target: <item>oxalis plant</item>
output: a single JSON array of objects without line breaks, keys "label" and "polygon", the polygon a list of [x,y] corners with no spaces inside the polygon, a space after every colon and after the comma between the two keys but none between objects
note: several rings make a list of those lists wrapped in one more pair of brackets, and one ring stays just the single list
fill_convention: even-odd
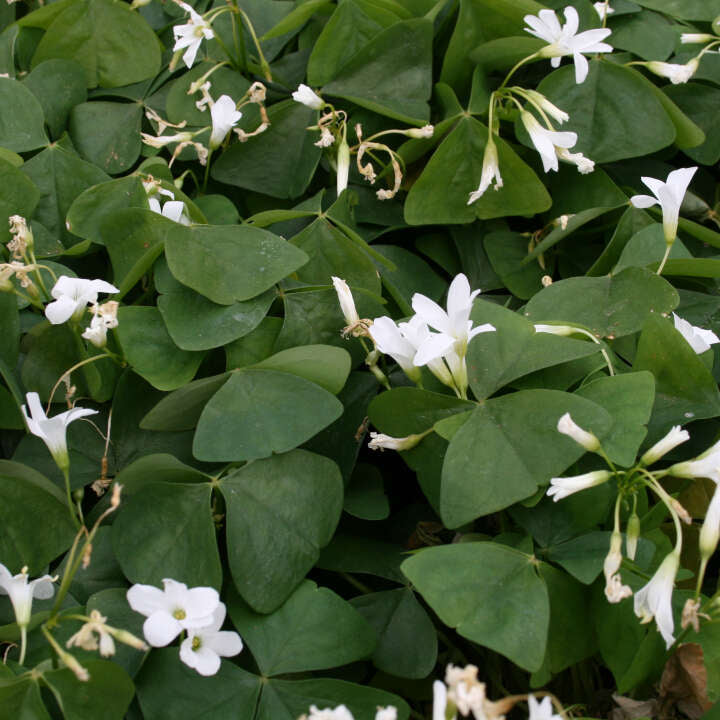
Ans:
[{"label": "oxalis plant", "polygon": [[720,96],[720,0],[561,0],[236,0],[188,4],[177,0],[29,0],[0,6],[0,720],[164,720],[175,716],[208,720],[474,720],[668,717],[713,718],[720,693],[720,602],[717,549],[720,532],[720,328],[718,180]]}]

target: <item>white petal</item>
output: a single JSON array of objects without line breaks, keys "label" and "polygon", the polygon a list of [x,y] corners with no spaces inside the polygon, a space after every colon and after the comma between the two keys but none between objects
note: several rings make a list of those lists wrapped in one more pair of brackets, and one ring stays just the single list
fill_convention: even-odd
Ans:
[{"label": "white petal", "polygon": [[148,617],[143,625],[143,633],[148,643],[154,647],[163,647],[169,644],[183,629],[179,621],[177,620],[165,610],[159,610]]},{"label": "white petal", "polygon": [[427,364],[433,360],[441,358],[451,350],[455,342],[454,338],[443,333],[434,333],[419,347],[414,359],[414,364],[419,367]]},{"label": "white petal", "polygon": [[196,650],[191,650],[184,649],[187,640],[183,642],[180,653],[180,657],[183,662],[194,669],[202,676],[210,676],[214,675],[219,671],[221,663],[220,657],[208,647],[202,646]]},{"label": "white petal", "polygon": [[48,599],[54,596],[54,590],[55,590],[52,577],[49,575],[45,575],[34,580],[29,583],[32,589],[33,597],[39,599]]},{"label": "white petal", "polygon": [[218,655],[224,657],[231,657],[240,653],[243,648],[243,643],[238,633],[233,631],[221,631],[207,635],[204,640],[203,646],[211,649]]},{"label": "white petal", "polygon": [[412,298],[412,305],[413,309],[421,318],[427,324],[437,330],[451,335],[453,330],[448,315],[440,306],[429,298],[419,293],[415,293]]},{"label": "white petal", "polygon": [[647,195],[635,195],[630,198],[631,203],[634,207],[642,209],[647,208],[659,204],[659,201],[655,198],[651,196]]},{"label": "white petal", "polygon": [[128,603],[133,610],[145,616],[149,616],[160,610],[165,610],[167,607],[167,600],[164,592],[158,588],[150,585],[138,584],[134,584],[127,592],[126,596]]},{"label": "white petal", "polygon": [[70,319],[77,309],[77,303],[67,296],[63,296],[58,299],[48,304],[45,308],[45,315],[51,324],[61,324]]},{"label": "white petal", "polygon": [[199,587],[188,590],[184,600],[184,607],[189,618],[198,618],[206,616],[212,616],[219,604],[219,594],[214,588],[208,587]]},{"label": "white petal", "polygon": [[587,77],[589,70],[588,60],[579,52],[575,52],[573,56],[575,68],[575,74],[576,84],[582,84]]}]

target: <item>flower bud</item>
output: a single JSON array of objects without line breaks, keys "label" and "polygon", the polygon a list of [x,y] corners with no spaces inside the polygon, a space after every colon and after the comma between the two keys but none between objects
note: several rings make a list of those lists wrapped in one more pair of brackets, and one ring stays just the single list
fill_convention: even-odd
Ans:
[{"label": "flower bud", "polygon": [[593,452],[597,451],[600,447],[600,443],[598,439],[595,435],[580,428],[572,419],[570,413],[565,413],[559,420],[557,426],[557,430],[563,434],[567,435],[588,451]]},{"label": "flower bud", "polygon": [[669,432],[660,440],[647,450],[641,458],[641,464],[646,465],[650,465],[654,463],[677,446],[687,441],[690,437],[688,432],[678,425],[671,428]]},{"label": "flower bud", "polygon": [[350,154],[349,147],[346,140],[343,138],[338,147],[337,160],[337,179],[336,186],[338,198],[346,188],[347,188],[350,162]]},{"label": "flower bud", "polygon": [[626,547],[627,555],[630,560],[634,560],[636,555],[637,547],[641,529],[639,516],[634,510],[628,519],[626,531]]},{"label": "flower bud", "polygon": [[416,446],[428,433],[416,434],[412,434],[408,436],[399,438],[393,437],[382,433],[370,432],[371,439],[368,444],[368,447],[373,450],[382,450],[389,449],[399,451],[409,450]]},{"label": "flower bud", "polygon": [[429,124],[419,128],[413,128],[409,129],[404,133],[409,137],[419,139],[423,139],[432,138],[434,131],[434,126]]},{"label": "flower bud", "polygon": [[354,327],[359,323],[360,319],[356,309],[352,293],[345,280],[332,275],[333,284],[336,291],[341,309],[348,327]]},{"label": "flower bud", "polygon": [[716,488],[707,510],[705,518],[699,534],[699,547],[702,559],[707,560],[714,553],[717,547],[720,536],[720,484]]},{"label": "flower bud", "polygon": [[718,39],[716,36],[705,33],[682,33],[680,39],[682,44],[699,44],[711,42]]}]

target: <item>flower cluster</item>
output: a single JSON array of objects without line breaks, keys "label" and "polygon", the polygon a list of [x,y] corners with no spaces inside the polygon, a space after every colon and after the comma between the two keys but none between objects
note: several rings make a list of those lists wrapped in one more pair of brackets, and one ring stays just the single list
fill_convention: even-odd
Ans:
[{"label": "flower cluster", "polygon": [[127,600],[132,609],[147,617],[143,625],[144,637],[152,647],[164,647],[174,640],[182,631],[187,633],[180,646],[180,659],[203,676],[211,676],[218,672],[222,657],[231,657],[241,652],[244,643],[235,631],[224,631],[220,629],[225,621],[226,609],[215,589],[208,587],[188,588],[185,584],[171,579],[163,579],[163,590],[150,585],[136,584],[127,591]]}]

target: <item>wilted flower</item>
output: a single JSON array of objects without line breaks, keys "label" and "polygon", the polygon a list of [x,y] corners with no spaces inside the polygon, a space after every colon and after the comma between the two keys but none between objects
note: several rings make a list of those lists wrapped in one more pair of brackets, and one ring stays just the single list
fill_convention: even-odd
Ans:
[{"label": "wilted flower", "polygon": [[99,649],[101,657],[109,657],[115,654],[115,644],[113,638],[106,625],[107,618],[103,616],[98,610],[92,610],[90,614],[90,619],[81,627],[79,631],[72,635],[66,643],[67,648],[75,646],[91,652]]},{"label": "wilted flower", "polygon": [[586,79],[588,72],[588,62],[582,53],[597,53],[612,52],[613,48],[602,41],[612,33],[610,29],[591,29],[578,34],[579,22],[579,17],[575,7],[569,6],[564,9],[565,23],[562,28],[554,10],[542,9],[537,16],[527,15],[523,19],[530,27],[524,30],[550,44],[539,51],[540,57],[552,58],[551,63],[553,67],[558,67],[562,56],[574,56],[576,83],[580,84]]},{"label": "wilted flower", "polygon": [[581,153],[572,153],[566,148],[556,147],[556,153],[558,158],[572,164],[576,165],[580,174],[588,174],[594,171],[595,163],[590,159],[586,157]]},{"label": "wilted flower", "polygon": [[88,340],[96,347],[105,347],[107,340],[107,330],[118,326],[117,313],[119,303],[115,301],[109,301],[101,305],[95,304],[91,310],[93,314],[90,326],[82,333],[82,337]]},{"label": "wilted flower", "polygon": [[194,669],[201,675],[206,676],[214,675],[218,672],[221,662],[220,657],[230,657],[242,652],[243,644],[239,634],[233,631],[220,631],[225,618],[226,610],[224,603],[220,602],[213,614],[213,618],[210,625],[198,628],[189,628],[187,637],[180,645],[180,658],[185,664]]},{"label": "wilted flower", "polygon": [[164,590],[149,585],[135,584],[127,592],[127,599],[131,609],[148,617],[143,626],[143,633],[149,644],[155,647],[163,647],[170,643],[181,631],[211,626],[214,620],[214,615],[219,603],[219,596],[216,590],[210,587],[199,587],[190,589],[184,584],[171,579],[163,579]]},{"label": "wilted flower", "polygon": [[598,470],[575,476],[550,478],[550,486],[546,494],[556,502],[575,493],[606,482],[611,476],[611,472],[604,470]]},{"label": "wilted flower", "polygon": [[619,571],[622,561],[622,536],[617,529],[611,534],[610,548],[603,565],[603,570],[606,582],[605,595],[610,603],[618,603],[623,599],[632,595],[632,590],[627,586],[622,584],[621,577]]},{"label": "wilted flower", "polygon": [[373,450],[382,450],[389,449],[399,451],[403,451],[408,450],[416,446],[428,433],[414,434],[404,437],[394,437],[382,433],[370,432],[371,439],[368,444],[368,447]]},{"label": "wilted flower", "polygon": [[324,127],[320,128],[321,134],[320,139],[314,143],[315,146],[323,148],[332,146],[331,145],[335,142],[335,138],[331,131],[326,127],[322,126]]},{"label": "wilted flower", "polygon": [[569,131],[553,131],[542,126],[532,114],[526,111],[522,111],[520,116],[534,146],[540,155],[543,165],[544,171],[547,172],[551,169],[557,171],[559,166],[558,161],[558,155],[561,150],[573,147],[577,141],[577,133]]},{"label": "wilted flower", "polygon": [[300,84],[297,90],[292,93],[293,100],[313,109],[318,110],[322,108],[325,103],[323,99],[318,95],[308,86],[304,84]]},{"label": "wilted flower", "polygon": [[600,443],[597,437],[593,434],[584,430],[573,421],[569,412],[560,417],[557,424],[557,430],[561,433],[570,437],[588,451],[593,452],[597,451],[600,447]]},{"label": "wilted flower", "polygon": [[56,299],[45,307],[45,315],[52,324],[62,324],[72,317],[78,319],[83,315],[88,304],[95,304],[99,293],[118,293],[119,289],[102,279],[91,280],[80,278],[73,278],[63,275],[57,281],[51,291],[51,296]]},{"label": "wilted flower", "polygon": [[469,205],[475,202],[483,195],[490,185],[494,182],[494,190],[499,190],[503,185],[503,181],[499,169],[499,163],[497,149],[495,144],[492,138],[488,138],[484,153],[480,183],[476,191],[471,192],[467,204]]},{"label": "wilted flower", "polygon": [[673,313],[673,318],[675,329],[679,331],[697,355],[709,350],[711,345],[720,342],[720,339],[714,332],[692,325],[687,321],[679,317],[677,314]]},{"label": "wilted flower", "polygon": [[0,563],[0,594],[7,594],[12,604],[18,626],[26,628],[31,619],[33,598],[48,599],[54,595],[54,587],[53,583],[56,578],[46,575],[28,582],[28,576],[27,567],[22,568],[21,572],[13,576],[4,565]]},{"label": "wilted flower", "polygon": [[699,66],[699,61],[696,57],[684,64],[679,64],[656,61],[652,61],[641,63],[651,71],[655,75],[669,79],[672,84],[682,84],[687,83],[697,70]]},{"label": "wilted flower", "polygon": [[187,24],[173,26],[173,34],[176,42],[173,48],[174,52],[182,49],[186,49],[182,57],[183,61],[188,68],[192,67],[202,40],[205,39],[209,40],[214,38],[214,33],[211,28],[210,24],[205,21],[189,4],[175,0],[177,4],[190,14],[190,18]]},{"label": "wilted flower", "polygon": [[705,518],[699,534],[699,547],[702,558],[707,559],[714,553],[717,547],[720,536],[720,485],[716,479],[716,487],[706,512]]},{"label": "wilted flower", "polygon": [[215,149],[221,145],[230,131],[242,117],[242,113],[236,109],[236,103],[229,95],[223,95],[211,105],[210,110],[212,122],[212,129],[209,143],[211,149]]},{"label": "wilted flower", "polygon": [[75,420],[87,416],[97,414],[97,410],[76,407],[59,414],[51,418],[47,417],[40,402],[38,393],[30,392],[26,394],[27,405],[30,409],[30,417],[27,411],[26,405],[22,405],[21,409],[30,432],[43,440],[60,469],[66,471],[69,467],[69,460],[67,448],[66,431],[68,425]]},{"label": "wilted flower", "polygon": [[671,646],[675,639],[673,635],[674,624],[672,608],[672,594],[675,578],[679,565],[679,551],[675,550],[667,555],[649,582],[634,595],[634,612],[640,619],[641,623],[649,623],[654,617],[659,631],[666,643],[667,649]]},{"label": "wilted flower", "polygon": [[424,139],[431,138],[434,133],[434,126],[429,124],[419,128],[411,128],[404,132],[409,137],[416,139]]}]

